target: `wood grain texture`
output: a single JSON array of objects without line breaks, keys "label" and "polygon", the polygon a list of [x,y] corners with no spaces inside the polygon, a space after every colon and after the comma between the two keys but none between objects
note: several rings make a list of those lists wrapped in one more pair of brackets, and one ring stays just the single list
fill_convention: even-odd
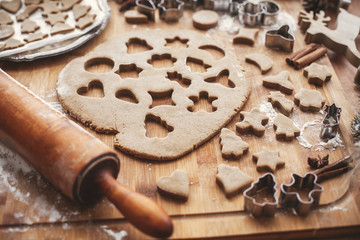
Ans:
[{"label": "wood grain texture", "polygon": [[[244,200],[241,194],[228,199],[215,181],[216,168],[221,162],[237,167],[256,178],[263,174],[256,171],[256,166],[251,158],[252,153],[258,152],[263,145],[270,149],[278,149],[286,162],[285,167],[275,171],[275,177],[279,187],[281,183],[289,183],[292,171],[304,175],[309,169],[306,163],[308,155],[330,154],[330,163],[350,153],[351,142],[349,126],[354,111],[358,106],[348,104],[354,102],[354,97],[349,99],[348,90],[344,95],[343,86],[350,88],[352,96],[356,96],[356,90],[353,86],[352,79],[345,80],[340,74],[342,81],[337,76],[342,71],[335,73],[328,58],[320,58],[319,63],[329,66],[333,74],[332,80],[322,88],[309,85],[302,73],[287,66],[285,62],[286,53],[264,47],[263,38],[265,31],[261,30],[254,47],[243,45],[232,45],[230,41],[234,35],[221,31],[221,23],[217,31],[208,31],[210,36],[223,44],[226,50],[234,51],[247,76],[252,79],[252,91],[248,101],[242,110],[247,111],[267,100],[268,93],[272,90],[262,87],[262,77],[276,74],[285,69],[289,71],[296,91],[303,87],[319,90],[327,98],[326,103],[330,104],[334,102],[343,108],[340,130],[346,148],[338,148],[334,151],[326,150],[315,152],[315,148],[307,149],[300,146],[296,140],[289,142],[276,141],[273,127],[267,127],[264,137],[258,138],[249,134],[240,136],[250,144],[249,152],[238,161],[227,161],[222,157],[219,141],[219,134],[196,150],[175,161],[159,163],[140,160],[119,152],[121,160],[121,167],[118,180],[125,185],[150,197],[161,205],[172,217],[174,224],[173,238],[196,238],[213,237],[217,238],[237,236],[247,239],[270,239],[317,236],[345,236],[359,231],[360,219],[359,190],[351,186],[347,194],[347,188],[351,179],[346,175],[323,183],[325,190],[321,199],[322,206],[305,218],[297,216],[286,210],[279,210],[274,218],[254,219],[243,211]],[[22,203],[12,191],[0,195],[0,221],[3,226],[0,230],[0,239],[27,239],[31,238],[68,239],[113,239],[107,230],[118,232],[125,230],[129,235],[129,239],[145,239],[144,235],[130,226],[108,201],[104,200],[92,207],[85,207],[76,205],[57,192],[54,188],[42,180],[29,180],[29,176],[20,176],[19,181],[25,177],[26,181],[17,186],[20,193],[30,192],[29,200]],[[157,18],[155,23],[134,26],[126,23],[123,14],[118,12],[116,3],[111,2],[112,12],[111,18],[104,32],[81,47],[69,53],[60,56],[23,63],[0,62],[0,67],[13,77],[33,91],[46,101],[59,107],[55,92],[55,87],[58,74],[69,61],[90,52],[98,45],[122,33],[148,28],[175,29],[181,34],[181,29],[194,29],[191,20],[192,11],[185,11],[179,23],[168,24]],[[156,180],[162,176],[169,176],[176,169],[187,170],[191,182],[189,199],[184,203],[160,196],[156,190]],[[275,63],[272,70],[262,76],[257,67],[245,62],[245,55],[258,52],[269,55]],[[301,127],[306,122],[321,118],[321,114],[303,113],[296,107],[292,116]],[[283,9],[296,18],[301,4],[297,1],[279,1]],[[54,206],[46,211],[46,215],[36,210],[36,200],[42,195],[45,206]],[[294,52],[304,46],[303,35],[299,32],[295,32],[295,41]],[[113,136],[97,134],[87,129],[112,148]],[[318,137],[317,129],[310,128],[306,136],[313,140]],[[238,114],[227,127],[235,132],[235,123],[241,120]],[[344,66],[338,69],[348,69]],[[359,180],[352,178],[355,183]],[[154,134],[158,133],[155,127]]]}]

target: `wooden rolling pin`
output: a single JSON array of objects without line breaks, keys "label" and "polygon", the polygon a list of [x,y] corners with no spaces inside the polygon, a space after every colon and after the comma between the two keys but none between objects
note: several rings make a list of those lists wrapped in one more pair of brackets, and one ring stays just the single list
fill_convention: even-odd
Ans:
[{"label": "wooden rolling pin", "polygon": [[16,151],[46,178],[66,195],[72,199],[82,204],[95,202],[105,195],[133,225],[145,233],[155,237],[168,237],[172,234],[173,228],[171,220],[165,211],[150,199],[123,186],[116,180],[120,167],[120,162],[115,151],[111,149],[98,139],[70,120],[63,114],[55,110],[48,104],[32,93],[0,69],[0,140],[12,149]]}]

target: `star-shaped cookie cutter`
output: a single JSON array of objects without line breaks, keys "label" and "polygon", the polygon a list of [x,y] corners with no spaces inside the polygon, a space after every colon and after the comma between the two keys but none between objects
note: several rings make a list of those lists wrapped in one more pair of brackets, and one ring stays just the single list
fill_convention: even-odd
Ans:
[{"label": "star-shaped cookie cutter", "polygon": [[289,33],[289,29],[290,29],[289,25],[284,25],[279,28],[280,29],[274,30],[268,30],[265,35],[265,46],[269,48],[278,48],[288,52],[290,52],[293,50],[294,44],[295,39],[293,35]]},{"label": "star-shaped cookie cutter", "polygon": [[156,7],[152,0],[136,0],[137,11],[146,15],[150,21],[155,21],[155,13]]},{"label": "star-shaped cookie cutter", "polygon": [[335,103],[334,102],[331,106],[327,105],[325,105],[324,112],[324,116],[322,122],[322,126],[320,134],[321,139],[327,139],[327,140],[335,137],[339,126],[339,122],[342,109],[337,107]]},{"label": "star-shaped cookie cutter", "polygon": [[[244,195],[245,199],[244,206],[245,210],[250,212],[255,217],[267,216],[268,217],[273,217],[275,213],[278,204],[277,193],[277,184],[275,180],[274,175],[270,173],[265,173],[262,177],[258,178],[257,182],[253,182],[249,188],[244,191]],[[271,195],[273,199],[269,199],[265,196],[261,196],[257,197],[257,195],[261,195],[261,191],[265,191],[264,195]],[[258,199],[262,199],[264,201],[259,202]]]},{"label": "star-shaped cookie cutter", "polygon": [[[303,177],[297,174],[292,174],[292,181],[289,185],[281,184],[281,190],[279,199],[280,205],[284,206],[284,207],[296,209],[295,210],[297,214],[303,216],[308,215],[312,207],[319,204],[321,194],[323,190],[322,186],[316,183],[317,179],[316,174],[312,173],[308,173]],[[300,197],[299,192],[303,191],[308,190],[309,191],[306,197],[307,199],[305,200]]]},{"label": "star-shaped cookie cutter", "polygon": [[161,19],[167,22],[175,22],[179,20],[183,15],[183,12],[184,2],[177,0],[162,0],[158,5],[159,11],[159,15]]}]

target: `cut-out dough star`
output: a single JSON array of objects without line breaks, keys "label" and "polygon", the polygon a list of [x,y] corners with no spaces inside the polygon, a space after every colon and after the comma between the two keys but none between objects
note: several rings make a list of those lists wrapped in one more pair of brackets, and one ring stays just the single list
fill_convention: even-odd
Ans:
[{"label": "cut-out dough star", "polygon": [[255,153],[253,155],[253,160],[256,162],[257,166],[257,171],[264,171],[262,170],[274,172],[278,167],[282,167],[285,165],[285,161],[281,159],[279,155],[279,151],[271,151],[265,148],[263,148],[261,152]]},{"label": "cut-out dough star", "polygon": [[318,86],[323,86],[323,84],[331,79],[332,75],[327,66],[318,64],[316,63],[312,63],[312,64],[306,67],[305,67],[303,72],[304,76],[308,78],[308,82],[311,84],[320,85]]},{"label": "cut-out dough star", "polygon": [[273,106],[278,108],[281,113],[287,116],[291,115],[290,114],[293,110],[294,106],[294,102],[291,100],[286,98],[284,94],[283,94],[279,91],[270,91],[270,92],[268,96],[268,101],[272,103]]},{"label": "cut-out dough star", "polygon": [[269,117],[265,114],[261,112],[258,108],[255,108],[251,110],[251,112],[242,111],[240,112],[240,116],[244,119],[240,122],[236,123],[236,128],[238,132],[242,133],[246,132],[251,131],[257,136],[260,137],[264,135],[265,129],[264,125],[266,125],[269,120]]},{"label": "cut-out dough star", "polygon": [[81,18],[77,21],[76,27],[81,29],[82,30],[92,24],[94,20],[96,17],[96,15],[94,14],[87,14],[87,15]]},{"label": "cut-out dough star", "polygon": [[259,31],[259,29],[255,28],[254,29],[246,28],[241,28],[240,27],[239,32],[233,39],[233,44],[246,44],[252,46],[254,45],[255,41],[255,39]]},{"label": "cut-out dough star", "polygon": [[216,179],[217,183],[221,185],[222,186],[227,197],[230,197],[234,195],[249,185],[254,179],[250,176],[240,170],[239,168],[235,166],[231,166],[224,164],[220,164],[217,168],[217,172]]},{"label": "cut-out dough star", "polygon": [[294,89],[294,88],[293,84],[289,81],[289,75],[290,75],[289,71],[285,70],[276,75],[270,76],[269,76],[263,79],[263,86],[270,88],[279,90],[285,93],[286,94],[291,95]]},{"label": "cut-out dough star", "polygon": [[246,154],[249,148],[249,144],[244,141],[232,131],[224,127],[221,131],[220,138],[220,142],[222,154],[225,158],[231,158],[235,159],[239,158],[245,154]]},{"label": "cut-out dough star", "polygon": [[311,111],[316,112],[320,110],[323,106],[325,102],[325,99],[318,90],[310,90],[302,88],[299,92],[294,95],[294,100],[295,104],[299,106],[302,111]]},{"label": "cut-out dough star", "polygon": [[53,26],[57,23],[65,23],[65,19],[66,20],[68,16],[67,14],[64,14],[60,12],[58,13],[53,13],[55,14],[50,13],[46,19],[45,22],[46,22],[52,26]]},{"label": "cut-out dough star", "polygon": [[276,116],[276,117],[274,121],[274,128],[276,131],[276,139],[279,140],[291,141],[291,140],[300,135],[300,129],[294,125],[293,121],[291,119],[280,113]]}]

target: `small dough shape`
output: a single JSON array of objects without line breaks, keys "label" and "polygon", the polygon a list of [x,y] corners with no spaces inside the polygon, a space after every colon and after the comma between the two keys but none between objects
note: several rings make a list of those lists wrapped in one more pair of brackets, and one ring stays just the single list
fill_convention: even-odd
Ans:
[{"label": "small dough shape", "polygon": [[73,31],[74,31],[74,27],[71,26],[65,23],[56,23],[51,29],[51,35],[61,34],[66,33]]},{"label": "small dough shape", "polygon": [[0,25],[2,25],[13,24],[13,20],[11,18],[9,14],[4,11],[0,11]]},{"label": "small dough shape", "polygon": [[293,92],[294,88],[293,84],[289,81],[289,75],[290,75],[289,71],[285,70],[276,75],[270,76],[269,76],[263,79],[263,86],[281,91],[285,93],[286,94],[291,95]]},{"label": "small dough shape", "polygon": [[61,0],[62,6],[62,11],[67,11],[73,8],[74,5],[82,1],[83,0]]},{"label": "small dough shape", "polygon": [[47,16],[52,13],[57,13],[61,11],[61,9],[57,1],[49,1],[41,4],[39,6],[42,10],[42,14],[43,16]]},{"label": "small dough shape", "polygon": [[148,22],[148,18],[145,14],[141,13],[136,10],[129,10],[124,13],[126,22],[133,24],[139,24],[146,23]]},{"label": "small dough shape", "polygon": [[24,43],[19,40],[13,38],[9,38],[11,39],[8,39],[5,43],[3,50],[8,50],[13,49],[24,46]]},{"label": "small dough shape", "polygon": [[249,146],[249,144],[244,141],[232,131],[226,128],[221,129],[220,140],[220,144],[223,157],[226,158],[238,159],[239,158],[248,152]]},{"label": "small dough shape", "polygon": [[48,34],[40,32],[35,32],[37,33],[30,33],[28,37],[24,39],[25,41],[29,43],[32,42],[38,41],[43,39],[49,36],[48,35]]},{"label": "small dough shape", "polygon": [[164,195],[167,195],[171,197],[187,200],[189,195],[189,180],[187,172],[183,170],[180,170],[176,169],[171,175],[170,177],[166,176],[167,177],[160,177],[157,181],[157,187],[160,193]]},{"label": "small dough shape", "polygon": [[199,29],[203,30],[207,30],[216,26],[217,26],[219,16],[218,16],[217,12],[210,10],[200,10],[193,14],[192,21],[193,19],[193,26]]},{"label": "small dough shape", "polygon": [[88,14],[85,16],[80,18],[77,22],[76,27],[81,29],[82,30],[87,27],[91,25],[94,21],[96,17],[96,15],[94,14]]},{"label": "small dough shape", "polygon": [[0,25],[0,40],[3,40],[9,38],[14,35],[15,32],[13,27],[12,26],[4,25]]},{"label": "small dough shape", "polygon": [[39,4],[44,0],[25,0],[25,5],[38,4]]},{"label": "small dough shape", "polygon": [[0,2],[2,8],[9,12],[14,14],[21,8],[22,4],[21,0],[3,0],[2,2],[1,0],[1,4]]},{"label": "small dough shape", "polygon": [[254,54],[250,54],[245,56],[245,58],[246,62],[251,63],[256,65],[260,68],[262,75],[272,69],[273,63],[272,59],[267,56],[263,54],[256,53]]},{"label": "small dough shape", "polygon": [[84,16],[91,10],[91,6],[86,5],[76,4],[73,8],[73,12],[75,20],[77,20]]},{"label": "small dough shape", "polygon": [[24,11],[16,15],[16,18],[18,22],[19,22],[23,21],[31,16],[36,10],[40,8],[40,6],[38,5],[30,5],[26,7]]},{"label": "small dough shape", "polygon": [[317,112],[324,106],[325,102],[325,97],[323,97],[319,91],[315,90],[310,90],[302,88],[299,92],[294,95],[294,100],[295,104],[299,106],[302,111],[306,111]]},{"label": "small dough shape", "polygon": [[37,25],[37,23],[29,19],[26,19],[21,25],[21,33],[33,33],[41,27]]},{"label": "small dough shape", "polygon": [[314,84],[319,86],[323,86],[325,82],[330,81],[332,74],[328,68],[327,66],[315,63],[312,63],[312,64],[306,67],[305,67],[303,72],[304,76],[308,78],[308,82],[311,84]]},{"label": "small dough shape", "polygon": [[280,113],[275,117],[274,124],[273,126],[276,132],[276,139],[279,140],[291,141],[292,140],[296,137],[300,135],[301,130],[297,127],[296,127],[291,119]]},{"label": "small dough shape", "polygon": [[274,107],[278,108],[280,112],[286,116],[289,116],[293,110],[294,106],[294,102],[291,100],[286,98],[284,94],[283,94],[279,91],[270,91],[269,95],[268,96],[268,101],[271,102]]},{"label": "small dough shape", "polygon": [[236,130],[241,133],[252,132],[258,137],[260,137],[264,135],[265,131],[265,126],[268,122],[269,121],[269,117],[264,113],[263,113],[258,109],[260,108],[253,108],[250,112],[242,111],[240,112],[240,116],[244,119],[240,122],[236,123]]},{"label": "small dough shape", "polygon": [[252,177],[241,171],[238,167],[234,166],[230,166],[225,164],[220,164],[217,168],[217,172],[216,179],[217,183],[222,187],[227,197],[230,197],[235,195],[243,189],[250,185],[254,180]]},{"label": "small dough shape", "polygon": [[255,39],[259,31],[259,29],[255,28],[256,29],[246,28],[240,28],[238,34],[234,37],[233,38],[233,44],[244,44],[248,45],[253,46],[255,42]]},{"label": "small dough shape", "polygon": [[68,16],[67,14],[64,14],[60,12],[56,13],[52,13],[48,14],[47,19],[46,17],[45,22],[51,25],[52,26],[53,26],[57,23],[65,23],[66,20]]},{"label": "small dough shape", "polygon": [[263,149],[259,152],[253,154],[253,159],[256,163],[257,172],[258,171],[269,171],[273,173],[275,172],[277,168],[283,167],[285,165],[285,161],[280,158],[280,156],[279,151],[272,151],[265,148],[261,148]]}]

